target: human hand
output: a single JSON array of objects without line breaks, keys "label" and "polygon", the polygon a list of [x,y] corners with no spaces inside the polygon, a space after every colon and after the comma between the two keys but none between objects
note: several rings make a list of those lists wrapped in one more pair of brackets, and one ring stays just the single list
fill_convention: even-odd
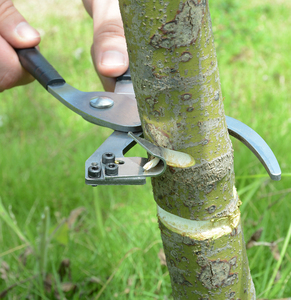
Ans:
[{"label": "human hand", "polygon": [[0,0],[0,50],[1,48],[0,57],[0,92],[15,86],[26,84],[33,81],[33,77],[26,72],[22,67],[14,48],[26,48],[33,47],[39,44],[40,40],[40,34],[26,22],[24,18],[15,8],[11,0]]},{"label": "human hand", "polygon": [[119,8],[118,0],[82,0],[87,11],[93,19],[94,25],[94,35],[93,44],[91,50],[92,57],[96,72],[97,72],[105,90],[112,92],[114,91],[115,83],[115,78],[123,74],[128,68],[129,62],[122,21]]}]

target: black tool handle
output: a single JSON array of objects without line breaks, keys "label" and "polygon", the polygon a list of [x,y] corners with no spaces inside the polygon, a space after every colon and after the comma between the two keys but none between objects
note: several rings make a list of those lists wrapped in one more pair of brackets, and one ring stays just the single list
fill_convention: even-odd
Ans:
[{"label": "black tool handle", "polygon": [[54,68],[43,56],[36,48],[28,48],[26,49],[15,49],[19,57],[19,59],[23,67],[41,83],[44,88],[48,89],[48,85],[63,84],[65,83],[65,81]]},{"label": "black tool handle", "polygon": [[120,76],[116,78],[116,81],[131,80],[130,69],[128,68],[126,72]]}]

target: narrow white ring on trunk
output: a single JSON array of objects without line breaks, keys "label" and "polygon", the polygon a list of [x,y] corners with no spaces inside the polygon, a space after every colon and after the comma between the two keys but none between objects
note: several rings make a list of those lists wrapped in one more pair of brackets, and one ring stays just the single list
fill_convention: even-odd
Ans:
[{"label": "narrow white ring on trunk", "polygon": [[[237,209],[233,213],[226,217],[211,219],[203,221],[197,221],[183,218],[172,214],[166,211],[157,205],[157,212],[159,220],[168,228],[172,231],[184,236],[186,236],[197,240],[216,239],[220,237],[232,233],[233,229],[237,227],[240,221],[240,213],[239,208],[240,202],[238,199],[237,204]],[[234,198],[238,198],[237,193],[234,187]]]}]

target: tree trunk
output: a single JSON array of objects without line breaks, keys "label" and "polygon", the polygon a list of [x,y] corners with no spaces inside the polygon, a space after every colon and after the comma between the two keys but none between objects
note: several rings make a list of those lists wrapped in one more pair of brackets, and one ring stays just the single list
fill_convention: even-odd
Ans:
[{"label": "tree trunk", "polygon": [[243,235],[240,222],[240,202],[234,186],[233,152],[226,125],[215,49],[208,4],[208,0],[151,0],[120,0],[120,8],[122,13],[130,60],[130,68],[145,138],[160,146],[189,154],[195,159],[196,163],[193,167],[177,168],[168,166],[167,171],[161,176],[152,180],[154,195],[158,210],[159,224],[172,285],[174,299],[255,299],[255,292],[248,265]]}]

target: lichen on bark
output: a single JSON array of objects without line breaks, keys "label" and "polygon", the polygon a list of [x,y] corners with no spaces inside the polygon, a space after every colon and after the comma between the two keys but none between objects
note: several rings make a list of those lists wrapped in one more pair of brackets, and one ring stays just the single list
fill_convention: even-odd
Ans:
[{"label": "lichen on bark", "polygon": [[253,283],[249,278],[249,273],[245,248],[241,246],[244,242],[240,224],[234,229],[232,233],[215,240],[209,240],[198,241],[173,232],[160,222],[161,234],[164,246],[169,270],[171,277],[174,299],[216,299],[224,300],[229,299],[255,299]]},{"label": "lichen on bark", "polygon": [[163,175],[152,180],[154,197],[159,208],[172,215],[195,222],[207,221],[215,223],[225,219],[232,227],[232,231],[218,237],[214,236],[204,239],[195,239],[191,234],[174,231],[166,221],[159,220],[160,227],[175,299],[255,299],[255,293],[249,271],[240,222],[233,223],[234,218],[239,221],[239,201],[234,188],[233,152],[226,125],[214,42],[208,0],[120,0],[120,9],[122,14],[129,53],[132,78],[145,138],[158,145],[173,150],[187,153],[195,159],[196,165],[186,168],[168,167]]}]

